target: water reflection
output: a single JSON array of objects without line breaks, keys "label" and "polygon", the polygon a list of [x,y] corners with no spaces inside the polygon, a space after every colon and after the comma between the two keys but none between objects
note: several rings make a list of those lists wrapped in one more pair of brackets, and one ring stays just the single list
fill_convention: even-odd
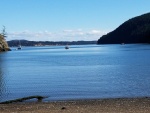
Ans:
[{"label": "water reflection", "polygon": [[4,99],[3,98],[3,94],[5,90],[5,86],[4,77],[4,53],[0,53],[0,100]]}]

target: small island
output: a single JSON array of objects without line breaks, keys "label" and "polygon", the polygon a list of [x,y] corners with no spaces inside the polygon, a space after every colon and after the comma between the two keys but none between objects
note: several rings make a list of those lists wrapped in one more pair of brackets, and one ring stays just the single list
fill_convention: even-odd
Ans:
[{"label": "small island", "polygon": [[122,24],[117,28],[113,31],[108,33],[109,34],[104,35],[101,37],[100,38],[97,43],[100,44],[123,44],[140,43],[150,43],[150,13],[145,13],[147,14],[143,14],[143,15],[132,18]]}]

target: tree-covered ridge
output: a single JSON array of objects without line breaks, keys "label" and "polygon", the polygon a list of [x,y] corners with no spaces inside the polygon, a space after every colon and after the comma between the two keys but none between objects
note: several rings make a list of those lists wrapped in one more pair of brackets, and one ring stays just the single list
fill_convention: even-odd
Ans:
[{"label": "tree-covered ridge", "polygon": [[150,43],[150,13],[148,13],[146,14],[132,18],[133,19],[130,19],[119,26],[118,28],[111,32],[106,35],[102,36],[98,41],[98,44],[110,44],[127,43]]},{"label": "tree-covered ridge", "polygon": [[61,45],[82,45],[91,44],[95,44],[98,42],[96,41],[55,41],[57,42],[51,41],[35,41],[21,40],[10,40],[12,41],[9,41],[7,42],[10,47],[14,47],[19,45],[19,41],[20,41],[22,47],[23,46],[46,46]]},{"label": "tree-covered ridge", "polygon": [[5,31],[5,27],[0,35],[0,53],[2,51],[6,51],[10,50],[10,49],[5,39],[6,36]]}]

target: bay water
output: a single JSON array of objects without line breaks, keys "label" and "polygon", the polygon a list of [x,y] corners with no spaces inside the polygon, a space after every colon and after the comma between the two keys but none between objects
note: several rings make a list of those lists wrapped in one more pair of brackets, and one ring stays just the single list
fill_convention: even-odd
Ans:
[{"label": "bay water", "polygon": [[85,99],[113,98],[132,97],[141,97],[150,96],[150,44],[129,44],[121,45],[117,45],[73,45],[69,46],[70,48],[66,50],[64,46],[56,46],[34,47],[24,47],[20,50],[16,50],[15,46],[10,52],[4,52],[0,53],[0,102],[28,96],[38,95],[45,96],[49,96],[44,101],[66,100]]}]

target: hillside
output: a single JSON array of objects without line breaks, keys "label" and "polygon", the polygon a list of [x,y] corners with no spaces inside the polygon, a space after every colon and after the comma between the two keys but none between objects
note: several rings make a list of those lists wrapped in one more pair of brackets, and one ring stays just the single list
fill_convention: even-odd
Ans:
[{"label": "hillside", "polygon": [[105,35],[101,36],[97,43],[100,44],[112,44],[129,43],[150,43],[150,13],[146,13],[148,14],[144,14],[140,16],[135,17],[131,19],[130,19],[122,24],[117,28],[113,31]]}]

